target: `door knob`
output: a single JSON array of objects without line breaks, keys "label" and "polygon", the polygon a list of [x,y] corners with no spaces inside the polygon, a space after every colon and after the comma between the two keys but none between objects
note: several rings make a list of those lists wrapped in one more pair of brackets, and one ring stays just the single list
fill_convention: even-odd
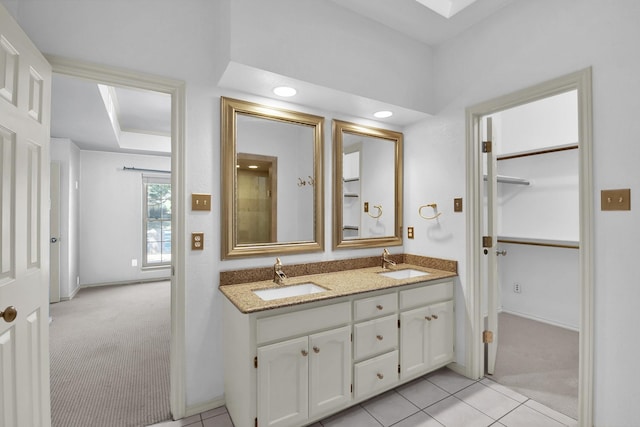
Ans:
[{"label": "door knob", "polygon": [[15,307],[13,306],[8,306],[4,311],[0,311],[0,317],[4,319],[7,323],[10,323],[14,321],[17,316],[17,311]]},{"label": "door knob", "polygon": [[507,250],[496,250],[496,255],[498,256],[503,255],[501,256],[506,256],[507,254]]}]

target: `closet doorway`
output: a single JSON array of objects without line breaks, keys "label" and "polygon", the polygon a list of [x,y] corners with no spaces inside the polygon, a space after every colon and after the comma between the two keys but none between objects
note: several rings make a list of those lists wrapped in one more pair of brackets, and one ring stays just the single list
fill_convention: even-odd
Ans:
[{"label": "closet doorway", "polygon": [[[467,109],[468,189],[472,202],[467,217],[471,252],[468,273],[479,280],[472,280],[473,310],[470,337],[469,373],[478,377],[488,374],[524,395],[580,420],[581,424],[591,424],[591,309],[592,290],[591,267],[591,144],[590,69]],[[556,361],[560,356],[553,348],[560,342],[567,344],[564,364]],[[544,389],[541,385],[550,378],[558,382],[554,390]],[[557,405],[561,397],[563,381],[570,386],[563,391],[568,395],[563,405]],[[555,331],[560,331],[559,337],[553,338]],[[539,361],[526,360],[530,355]]]},{"label": "closet doorway", "polygon": [[579,198],[577,90],[573,90],[498,112],[483,118],[484,140],[492,142],[491,152],[484,153],[485,161],[493,160],[485,185],[487,207],[486,222],[495,219],[495,233],[483,232],[496,238],[494,256],[484,255],[488,262],[493,262],[497,272],[485,285],[493,281],[497,288],[489,294],[495,298],[488,328],[499,336],[487,354],[487,372],[493,380],[572,418],[577,420],[578,380],[578,352],[580,297],[579,280]]}]

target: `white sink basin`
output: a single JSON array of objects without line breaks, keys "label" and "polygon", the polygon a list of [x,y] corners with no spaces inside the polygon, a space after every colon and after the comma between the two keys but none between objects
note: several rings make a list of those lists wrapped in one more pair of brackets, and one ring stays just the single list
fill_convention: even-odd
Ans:
[{"label": "white sink basin", "polygon": [[324,288],[312,283],[302,283],[302,284],[257,290],[251,291],[264,301],[266,301],[304,295],[308,295],[328,291]]},{"label": "white sink basin", "polygon": [[377,273],[383,276],[395,279],[405,279],[423,276],[429,275],[429,273],[423,271],[412,269],[404,269],[400,270],[396,270],[385,272]]}]

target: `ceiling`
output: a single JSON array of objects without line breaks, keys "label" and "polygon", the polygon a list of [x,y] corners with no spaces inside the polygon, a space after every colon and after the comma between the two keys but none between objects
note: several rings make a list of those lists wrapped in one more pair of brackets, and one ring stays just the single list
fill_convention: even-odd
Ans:
[{"label": "ceiling", "polygon": [[[52,105],[51,136],[58,138],[69,138],[82,150],[92,150],[163,155],[170,155],[171,107],[170,95],[128,88],[113,88],[107,91],[114,101],[116,121],[115,126],[110,119],[104,94],[95,82],[54,74],[52,88]],[[339,6],[378,22],[423,43],[433,46],[452,38],[509,4],[519,0],[478,0],[469,4],[471,0],[331,0]],[[271,91],[275,83],[294,86],[299,89],[300,96],[288,101],[324,110],[344,113],[350,116],[369,118],[372,111],[391,109],[395,115],[380,122],[398,126],[403,126],[425,118],[427,114],[297,80],[232,62],[227,69],[219,82],[219,86],[269,98],[277,98]],[[446,7],[454,8],[469,5],[447,19],[428,8],[422,3],[444,2]]]}]

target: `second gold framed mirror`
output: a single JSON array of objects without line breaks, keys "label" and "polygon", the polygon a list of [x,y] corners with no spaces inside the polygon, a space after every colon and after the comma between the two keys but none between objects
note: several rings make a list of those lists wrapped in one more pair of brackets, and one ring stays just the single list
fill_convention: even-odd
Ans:
[{"label": "second gold framed mirror", "polygon": [[402,245],[403,162],[403,133],[337,120],[332,121],[334,173],[333,198],[334,203],[333,216],[333,248],[343,248],[376,247]]}]

